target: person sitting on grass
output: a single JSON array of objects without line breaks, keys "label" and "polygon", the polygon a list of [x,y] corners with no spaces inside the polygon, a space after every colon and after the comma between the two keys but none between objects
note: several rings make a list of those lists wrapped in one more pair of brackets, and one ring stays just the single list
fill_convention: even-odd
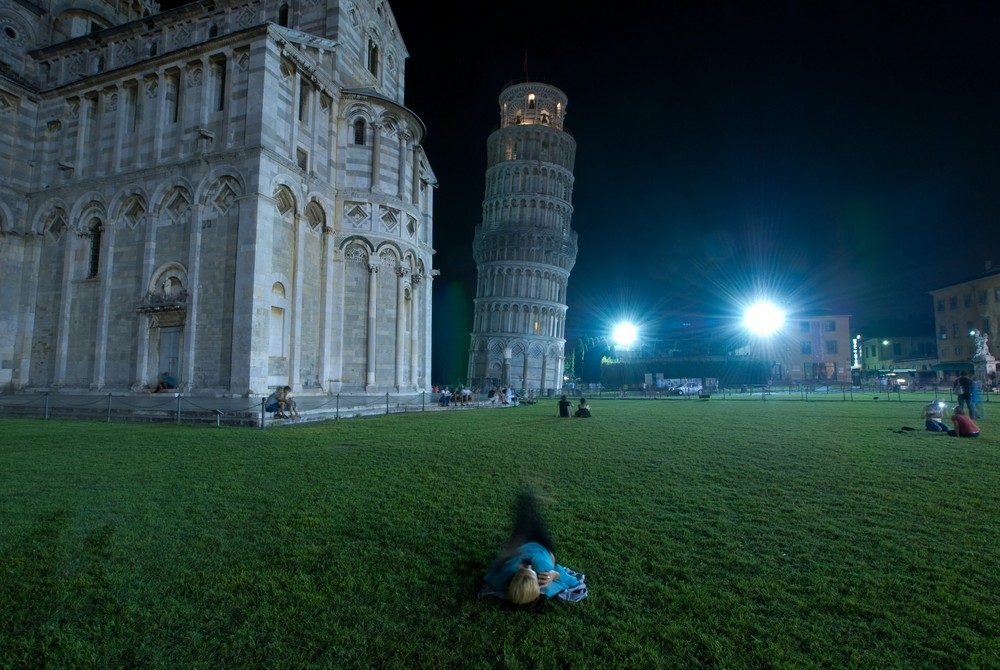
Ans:
[{"label": "person sitting on grass", "polygon": [[924,406],[922,415],[925,420],[925,430],[933,432],[946,432],[949,430],[946,424],[942,421],[943,415],[944,402],[938,399]]},{"label": "person sitting on grass", "polygon": [[556,596],[575,602],[587,596],[587,589],[584,583],[585,577],[556,563],[551,536],[540,514],[536,496],[529,492],[520,495],[516,504],[514,528],[505,550],[497,557],[485,578],[485,584],[479,596],[488,594],[503,598],[519,607],[539,607],[549,598]]},{"label": "person sitting on grass", "polygon": [[558,416],[564,418],[570,418],[571,414],[571,403],[568,399],[568,396],[564,394],[561,398],[558,403]]},{"label": "person sitting on grass", "polygon": [[591,416],[588,403],[587,403],[586,399],[581,397],[578,404],[578,407],[575,413],[575,417],[586,418],[590,418]]},{"label": "person sitting on grass", "polygon": [[952,418],[954,429],[947,432],[949,436],[976,438],[980,436],[980,429],[965,412],[961,407],[956,407],[953,412]]}]

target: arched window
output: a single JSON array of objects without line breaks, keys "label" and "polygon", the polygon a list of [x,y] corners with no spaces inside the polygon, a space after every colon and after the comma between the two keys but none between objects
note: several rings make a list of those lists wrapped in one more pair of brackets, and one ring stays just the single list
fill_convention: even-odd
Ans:
[{"label": "arched window", "polygon": [[269,356],[281,358],[286,356],[285,311],[287,300],[284,285],[276,281],[272,286],[271,296],[272,300],[269,334]]},{"label": "arched window", "polygon": [[100,221],[95,218],[89,223],[87,236],[90,240],[90,244],[87,275],[87,278],[93,278],[97,276],[100,263],[100,252],[102,227]]},{"label": "arched window", "polygon": [[283,3],[279,8],[278,17],[278,24],[283,27],[289,27],[289,6],[287,3]]},{"label": "arched window", "polygon": [[536,103],[536,97],[534,93],[529,93],[528,98],[527,105],[528,109],[535,109]]},{"label": "arched window", "polygon": [[368,40],[368,60],[367,65],[368,69],[373,76],[378,77],[379,46],[371,39]]},{"label": "arched window", "polygon": [[354,144],[359,145],[365,145],[365,120],[360,118],[353,123],[354,135]]}]

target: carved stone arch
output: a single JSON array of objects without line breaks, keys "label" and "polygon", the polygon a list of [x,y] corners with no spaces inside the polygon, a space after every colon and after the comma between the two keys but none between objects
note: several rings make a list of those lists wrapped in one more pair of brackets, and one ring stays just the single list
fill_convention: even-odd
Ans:
[{"label": "carved stone arch", "polygon": [[389,269],[396,268],[399,266],[399,260],[398,251],[394,248],[390,246],[381,246],[378,251],[378,266]]},{"label": "carved stone arch", "polygon": [[368,240],[359,236],[351,236],[342,241],[339,248],[345,262],[352,263],[359,263],[368,266],[374,253],[374,249]]},{"label": "carved stone arch", "polygon": [[69,230],[69,220],[68,215],[65,209],[58,207],[54,207],[42,222],[42,231],[46,240],[58,243],[66,234]]},{"label": "carved stone arch", "polygon": [[223,216],[230,212],[232,207],[245,192],[244,180],[233,168],[226,166],[220,166],[200,181],[197,191],[199,195],[198,201],[207,209],[213,211],[216,215]]},{"label": "carved stone arch", "polygon": [[186,267],[182,263],[175,261],[170,261],[158,267],[151,275],[147,287],[147,293],[166,298],[176,297],[179,291],[188,291],[188,275]]},{"label": "carved stone arch", "polygon": [[305,217],[310,228],[315,231],[320,231],[326,226],[327,218],[324,208],[314,199],[306,205],[305,212]]},{"label": "carved stone arch", "polygon": [[342,252],[352,245],[359,246],[363,249],[366,255],[374,254],[375,248],[367,238],[359,235],[352,235],[345,238],[339,243],[339,250]]},{"label": "carved stone arch", "polygon": [[171,221],[175,223],[179,221],[186,215],[190,213],[193,202],[192,192],[185,185],[171,185],[163,194],[153,207],[153,212],[164,215]]},{"label": "carved stone arch", "polygon": [[118,224],[129,229],[134,229],[139,226],[145,224],[148,212],[148,207],[145,197],[140,193],[131,193],[126,195],[122,198],[121,202],[117,204],[115,219]]},{"label": "carved stone arch", "polygon": [[75,202],[70,212],[71,225],[75,228],[80,229],[84,221],[95,217],[99,218],[103,221],[107,220],[107,210],[102,194],[95,192],[89,192],[81,195]]},{"label": "carved stone arch", "polygon": [[367,124],[376,123],[378,115],[374,108],[369,104],[361,102],[355,102],[344,110],[342,114],[345,120],[352,124],[361,117]]},{"label": "carved stone arch", "polygon": [[293,218],[296,213],[296,198],[291,188],[284,184],[278,184],[273,193],[273,199],[277,210],[282,219],[288,219]]},{"label": "carved stone arch", "polygon": [[395,243],[390,241],[384,241],[377,245],[376,250],[379,256],[381,256],[384,250],[390,249],[395,258],[395,263],[398,264],[403,255],[403,253],[399,246]]}]

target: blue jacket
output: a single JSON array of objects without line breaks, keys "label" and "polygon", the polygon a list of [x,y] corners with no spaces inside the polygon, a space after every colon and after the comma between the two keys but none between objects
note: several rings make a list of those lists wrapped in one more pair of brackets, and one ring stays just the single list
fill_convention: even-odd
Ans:
[{"label": "blue jacket", "polygon": [[532,568],[537,572],[545,572],[556,570],[560,576],[541,589],[541,593],[547,597],[555,596],[563,590],[577,586],[579,582],[576,578],[568,574],[563,566],[555,564],[549,551],[539,543],[530,542],[521,546],[510,556],[497,561],[485,578],[486,582],[494,589],[501,591],[506,591],[511,579],[521,567],[523,561],[530,561]]}]

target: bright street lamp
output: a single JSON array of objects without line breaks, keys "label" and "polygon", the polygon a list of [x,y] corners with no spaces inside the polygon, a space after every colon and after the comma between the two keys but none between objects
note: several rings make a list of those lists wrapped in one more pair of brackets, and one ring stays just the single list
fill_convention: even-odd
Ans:
[{"label": "bright street lamp", "polygon": [[786,312],[770,302],[758,302],[748,307],[744,313],[743,323],[746,328],[756,335],[768,336],[778,331],[784,323]]}]

